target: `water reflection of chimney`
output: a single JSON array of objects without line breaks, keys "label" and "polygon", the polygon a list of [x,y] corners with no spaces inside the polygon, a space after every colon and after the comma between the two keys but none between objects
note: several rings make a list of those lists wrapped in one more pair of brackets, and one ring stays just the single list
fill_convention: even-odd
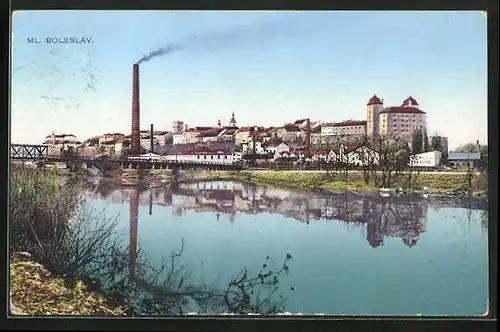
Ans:
[{"label": "water reflection of chimney", "polygon": [[220,212],[217,212],[216,214],[217,222],[221,221],[220,220]]},{"label": "water reflection of chimney", "polygon": [[310,207],[309,200],[306,200],[306,224],[309,225],[310,223]]},{"label": "water reflection of chimney", "polygon": [[255,208],[256,202],[255,204],[256,190],[256,186],[252,186],[252,208]]},{"label": "water reflection of chimney", "polygon": [[137,256],[137,240],[138,224],[139,202],[139,190],[135,189],[131,189],[130,196],[130,205],[129,203],[130,211],[130,226],[129,241],[130,239],[129,248],[129,275],[131,278],[135,277],[136,262]]},{"label": "water reflection of chimney", "polygon": [[153,195],[151,190],[149,193],[149,215],[152,215],[153,199]]}]

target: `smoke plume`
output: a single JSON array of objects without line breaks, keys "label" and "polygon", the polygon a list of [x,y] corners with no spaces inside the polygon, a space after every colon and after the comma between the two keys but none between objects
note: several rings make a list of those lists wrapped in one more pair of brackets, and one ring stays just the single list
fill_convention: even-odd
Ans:
[{"label": "smoke plume", "polygon": [[290,34],[290,27],[281,19],[261,22],[263,23],[229,28],[222,31],[214,31],[206,33],[194,34],[186,36],[178,41],[157,49],[153,50],[136,62],[138,64],[148,61],[156,57],[167,55],[180,50],[195,52],[212,52],[224,49],[236,49],[249,46],[264,48],[266,43],[279,37],[286,34]]},{"label": "smoke plume", "polygon": [[176,45],[172,44],[173,45],[168,45],[152,51],[146,55],[144,55],[141,59],[136,62],[136,64],[140,64],[148,61],[155,57],[162,56],[164,56],[173,52],[181,49],[182,48],[180,45]]}]

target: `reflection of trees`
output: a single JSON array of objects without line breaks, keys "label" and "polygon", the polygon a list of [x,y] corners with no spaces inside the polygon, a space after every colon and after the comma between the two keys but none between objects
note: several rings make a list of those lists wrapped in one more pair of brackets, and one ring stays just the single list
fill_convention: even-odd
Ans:
[{"label": "reflection of trees", "polygon": [[481,213],[481,215],[480,219],[481,225],[483,232],[487,232],[488,230],[488,225],[489,219],[488,217],[489,215],[487,210],[483,210]]},{"label": "reflection of trees", "polygon": [[267,314],[279,313],[285,311],[285,300],[278,293],[281,276],[289,271],[288,265],[292,256],[288,254],[280,268],[272,268],[269,257],[267,257],[259,272],[253,276],[246,267],[238,274],[230,279],[229,283],[225,286],[201,284],[193,281],[188,267],[181,264],[181,257],[184,251],[184,241],[182,241],[180,249],[171,253],[167,259],[163,259],[160,264],[153,264],[144,254],[141,250],[138,251],[134,274],[130,276],[128,248],[116,247],[105,265],[101,266],[100,279],[104,291],[128,306],[130,315],[180,315],[192,312],[207,314],[231,313],[240,314],[254,313]]},{"label": "reflection of trees", "polygon": [[211,285],[192,281],[191,274],[187,266],[181,264],[181,257],[184,252],[185,242],[182,238],[180,249],[171,253],[168,258],[163,258],[159,264],[153,264],[139,248],[137,239],[140,190],[133,187],[130,191],[130,230],[129,235],[130,243],[127,248],[116,246],[107,251],[106,259],[94,269],[93,277],[99,278],[99,284],[103,285],[105,292],[111,294],[129,307],[130,315],[169,315],[184,314],[190,312],[213,314],[224,313],[244,314],[249,313],[272,314],[284,311],[284,299],[277,294],[281,276],[289,271],[289,263],[292,257],[288,253],[281,267],[276,269],[268,256],[258,272],[253,275],[246,267],[234,277],[230,279],[227,285]]}]

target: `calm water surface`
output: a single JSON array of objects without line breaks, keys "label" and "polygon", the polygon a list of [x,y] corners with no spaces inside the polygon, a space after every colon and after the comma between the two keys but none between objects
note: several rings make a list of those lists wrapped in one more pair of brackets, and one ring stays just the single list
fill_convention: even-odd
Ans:
[{"label": "calm water surface", "polygon": [[[248,301],[238,302],[239,308],[253,308],[252,304],[267,299],[260,307],[263,311],[278,302],[285,312],[308,314],[321,313],[337,315],[378,314],[401,315],[480,315],[486,311],[488,291],[487,203],[479,201],[459,202],[455,199],[442,199],[415,197],[382,197],[377,194],[311,194],[264,188],[228,181],[185,184],[176,189],[164,188],[141,190],[134,188],[109,189],[104,187],[89,203],[94,209],[104,209],[108,216],[117,215],[118,232],[129,253],[129,278],[136,280],[149,299],[168,296],[157,287],[168,272],[155,280],[140,275],[153,275],[164,265],[172,271],[181,266],[186,273],[175,281],[176,292],[189,294],[175,304],[185,308],[178,313],[192,311],[208,313],[217,313],[231,311],[223,297],[204,301],[191,294],[195,289],[203,289],[205,294],[233,294],[233,300],[239,296],[228,291],[232,281],[239,280],[246,268],[248,279],[256,277],[256,281],[242,292],[248,294]],[[282,268],[284,263],[286,267],[281,273],[270,276],[273,293],[259,275]],[[169,263],[169,255],[180,252],[174,265]],[[151,272],[140,265],[140,259],[148,260]],[[153,280],[140,283],[139,279]]]}]

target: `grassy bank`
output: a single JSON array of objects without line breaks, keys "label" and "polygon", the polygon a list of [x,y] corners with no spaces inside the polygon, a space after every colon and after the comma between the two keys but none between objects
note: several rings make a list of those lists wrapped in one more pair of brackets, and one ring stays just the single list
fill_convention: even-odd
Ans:
[{"label": "grassy bank", "polygon": [[[9,226],[10,230],[9,249],[11,258],[10,273],[10,286],[13,304],[18,307],[27,314],[116,314],[116,307],[109,306],[102,295],[87,293],[82,283],[76,281],[89,275],[89,266],[106,255],[113,243],[114,220],[110,220],[85,209],[81,183],[77,181],[69,181],[59,170],[12,167],[9,209]],[[31,255],[30,262],[18,262],[14,256],[14,252],[27,252]]]},{"label": "grassy bank", "polygon": [[52,274],[48,271],[40,264],[29,260],[25,261],[12,258],[10,265],[10,290],[12,293],[12,301],[25,315],[125,315],[124,309],[119,306],[108,298],[96,292],[90,292],[82,281],[77,280],[76,282],[70,283],[63,279]]},{"label": "grassy bank", "polygon": [[[329,181],[323,172],[278,171],[277,171],[249,171],[245,172],[204,172],[206,177],[217,175],[222,179],[229,179],[246,181],[260,185],[267,185],[306,190],[343,191],[373,191],[377,189],[371,180],[367,185],[363,180],[361,174],[357,173],[349,173],[348,182],[338,181]],[[461,174],[441,173],[424,173],[417,176],[412,189],[416,190],[420,190],[426,187],[431,192],[447,194],[458,193],[467,191],[467,181],[465,175]],[[487,178],[480,175],[475,175],[472,181],[472,192],[484,194],[487,192],[488,184]],[[400,188],[407,189],[408,185],[408,174],[402,174],[395,178],[392,187],[395,189]]]}]

